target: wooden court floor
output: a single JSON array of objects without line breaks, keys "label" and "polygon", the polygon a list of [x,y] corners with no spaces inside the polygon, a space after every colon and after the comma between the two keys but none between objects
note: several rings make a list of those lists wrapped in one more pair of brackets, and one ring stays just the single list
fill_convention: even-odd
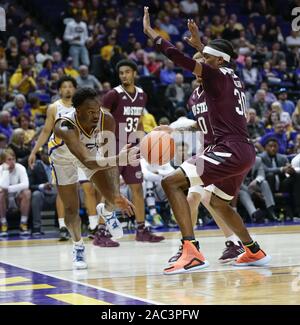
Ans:
[{"label": "wooden court floor", "polygon": [[86,242],[88,270],[73,271],[71,267],[71,243],[60,243],[55,239],[0,241],[0,304],[126,304],[157,304],[178,305],[195,304],[300,304],[300,226],[279,226],[275,227],[250,228],[250,232],[268,254],[272,255],[272,260],[268,267],[249,267],[239,268],[229,265],[220,265],[217,261],[224,247],[224,240],[218,230],[196,231],[203,252],[210,263],[210,267],[201,271],[188,274],[163,276],[162,271],[169,257],[177,251],[180,236],[178,232],[166,233],[166,240],[160,243],[143,243],[135,242],[132,235],[127,235],[120,241],[121,245],[117,248],[101,248],[93,246],[90,240]]}]

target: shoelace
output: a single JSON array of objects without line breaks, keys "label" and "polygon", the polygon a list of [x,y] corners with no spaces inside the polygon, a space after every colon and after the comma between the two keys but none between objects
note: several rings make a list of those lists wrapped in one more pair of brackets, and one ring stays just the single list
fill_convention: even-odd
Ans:
[{"label": "shoelace", "polygon": [[110,224],[113,219],[113,223],[111,225],[113,229],[118,228],[119,226],[117,222],[115,214],[113,213],[111,217],[105,217],[107,225],[108,223]]}]

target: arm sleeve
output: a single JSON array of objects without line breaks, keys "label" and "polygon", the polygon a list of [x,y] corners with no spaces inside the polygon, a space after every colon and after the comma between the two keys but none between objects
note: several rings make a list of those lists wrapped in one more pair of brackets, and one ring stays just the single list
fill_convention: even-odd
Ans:
[{"label": "arm sleeve", "polygon": [[19,177],[20,183],[15,185],[10,185],[8,188],[8,193],[15,193],[29,188],[29,181],[27,173],[25,167],[21,165],[16,165],[17,171],[19,175]]},{"label": "arm sleeve", "polygon": [[102,100],[103,102],[103,107],[109,109],[112,113],[117,107],[117,102],[118,98],[117,93],[115,90],[111,90],[104,96]]},{"label": "arm sleeve", "polygon": [[161,52],[177,65],[183,68],[192,72],[194,71],[196,65],[196,61],[191,58],[187,56],[176,48],[173,44],[159,37],[159,38],[155,39],[154,41],[156,50]]}]

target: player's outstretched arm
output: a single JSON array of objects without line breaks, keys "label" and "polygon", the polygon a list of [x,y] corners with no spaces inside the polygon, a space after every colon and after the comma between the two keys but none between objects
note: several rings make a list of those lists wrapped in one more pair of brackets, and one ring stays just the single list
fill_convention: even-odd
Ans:
[{"label": "player's outstretched arm", "polygon": [[154,41],[155,47],[158,51],[160,51],[172,61],[177,65],[185,69],[190,71],[198,76],[202,76],[202,64],[185,55],[180,51],[171,43],[165,40],[159,36],[151,26],[150,22],[149,11],[149,7],[144,7],[143,28],[145,34]]}]

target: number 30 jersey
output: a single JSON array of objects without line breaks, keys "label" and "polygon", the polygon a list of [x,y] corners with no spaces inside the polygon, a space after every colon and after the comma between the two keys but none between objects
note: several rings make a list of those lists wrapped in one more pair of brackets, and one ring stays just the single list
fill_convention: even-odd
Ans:
[{"label": "number 30 jersey", "polygon": [[208,108],[206,104],[204,92],[201,88],[202,87],[197,87],[193,92],[190,97],[188,101],[188,106],[189,108],[192,112],[200,130],[203,133],[204,137],[204,148],[214,143],[213,134],[213,132],[210,123],[208,112]]},{"label": "number 30 jersey", "polygon": [[129,134],[137,130],[139,120],[141,116],[146,105],[147,100],[147,96],[141,88],[135,87],[135,94],[130,94],[120,85],[119,85],[107,93],[103,98],[103,107],[109,109],[115,120],[116,124],[116,130],[115,132],[117,141],[125,145],[127,141]]}]

